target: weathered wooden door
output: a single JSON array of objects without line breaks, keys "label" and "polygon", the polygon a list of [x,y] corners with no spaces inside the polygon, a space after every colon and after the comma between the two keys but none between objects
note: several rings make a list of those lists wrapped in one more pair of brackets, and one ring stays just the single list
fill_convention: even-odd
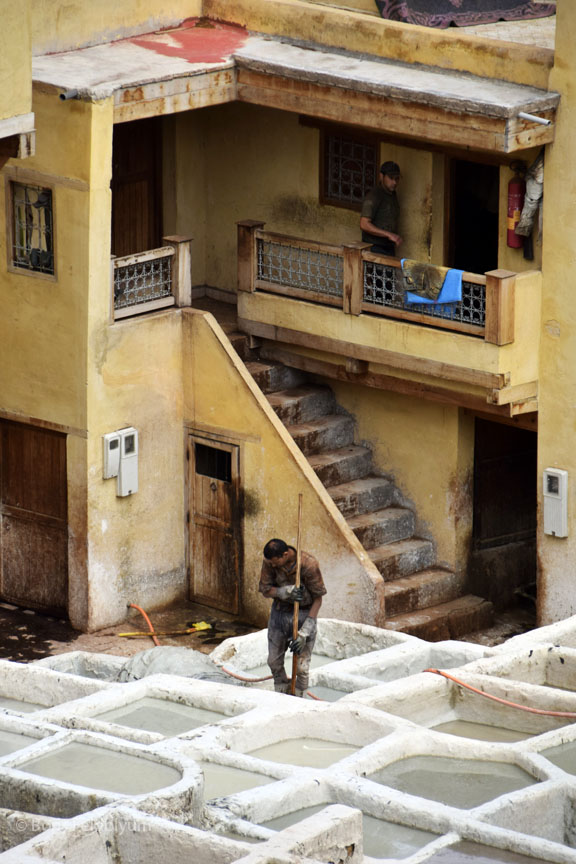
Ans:
[{"label": "weathered wooden door", "polygon": [[0,597],[16,604],[61,613],[66,611],[68,591],[68,539],[67,504],[66,437],[61,433],[8,421],[0,421]]},{"label": "weathered wooden door", "polygon": [[113,144],[112,204],[112,255],[125,256],[156,248],[161,245],[162,220],[161,168],[162,162],[161,135],[161,117],[115,125]]},{"label": "weathered wooden door", "polygon": [[190,547],[189,551],[190,573],[190,594],[192,600],[230,613],[238,613],[239,607],[240,552],[240,518],[238,502],[239,482],[239,450],[237,446],[190,435],[188,452],[190,469],[189,479],[190,505]]}]

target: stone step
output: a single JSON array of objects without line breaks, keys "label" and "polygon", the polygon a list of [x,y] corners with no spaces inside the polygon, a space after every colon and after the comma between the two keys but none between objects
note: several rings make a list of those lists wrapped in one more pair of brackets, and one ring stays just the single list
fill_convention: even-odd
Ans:
[{"label": "stone step", "polygon": [[330,487],[327,490],[341,513],[347,518],[387,507],[392,504],[396,490],[394,483],[387,478],[370,475],[365,477]]},{"label": "stone step", "polygon": [[318,385],[305,385],[291,389],[277,391],[269,394],[267,398],[278,417],[287,425],[305,423],[323,416],[334,413],[336,404],[333,392],[330,388]]},{"label": "stone step", "polygon": [[404,577],[432,566],[435,562],[435,552],[434,545],[431,541],[415,538],[412,538],[376,547],[369,550],[369,556],[386,581]]},{"label": "stone step", "polygon": [[372,463],[372,451],[365,447],[354,445],[352,446],[310,455],[308,461],[320,480],[325,486],[330,487],[363,477],[370,472]]},{"label": "stone step", "polygon": [[433,642],[459,638],[471,632],[491,626],[493,619],[493,603],[473,595],[465,595],[459,599],[420,610],[387,618],[384,627],[388,629],[406,633]]},{"label": "stone step", "polygon": [[465,578],[451,571],[434,568],[425,570],[385,583],[385,603],[386,615],[390,617],[411,612],[415,610],[421,610],[454,600],[461,596],[465,586]]},{"label": "stone step", "polygon": [[272,392],[297,387],[304,383],[306,379],[305,373],[299,370],[284,366],[284,365],[271,362],[265,362],[250,360],[245,364],[248,370],[262,391],[266,394]]},{"label": "stone step", "polygon": [[414,515],[412,511],[404,508],[396,507],[389,507],[384,509],[352,517],[346,521],[366,550],[387,543],[391,543],[409,538],[414,534]]},{"label": "stone step", "polygon": [[288,425],[287,430],[305,455],[316,454],[329,449],[343,448],[353,443],[354,437],[354,419],[348,415],[332,414],[324,417],[320,417],[307,423]]},{"label": "stone step", "polygon": [[237,353],[245,362],[256,360],[258,353],[255,349],[250,349],[248,338],[244,333],[234,330],[236,331],[227,332],[226,335]]}]

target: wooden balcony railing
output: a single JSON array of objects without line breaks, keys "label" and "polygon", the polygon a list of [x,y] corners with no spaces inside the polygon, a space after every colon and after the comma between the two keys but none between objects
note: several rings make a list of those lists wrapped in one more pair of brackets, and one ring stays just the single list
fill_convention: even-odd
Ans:
[{"label": "wooden balcony railing", "polygon": [[112,258],[112,270],[113,316],[114,320],[173,306],[189,306],[191,302],[191,237],[171,236],[162,238],[166,246],[124,257]]},{"label": "wooden balcony railing", "polygon": [[460,332],[500,346],[514,341],[515,273],[497,269],[483,275],[464,272],[461,302],[446,304],[410,304],[406,303],[400,259],[373,254],[368,244],[358,242],[337,246],[264,231],[264,223],[249,220],[238,223],[238,288],[242,291],[264,291],[341,308],[345,314],[359,315],[367,313]]}]

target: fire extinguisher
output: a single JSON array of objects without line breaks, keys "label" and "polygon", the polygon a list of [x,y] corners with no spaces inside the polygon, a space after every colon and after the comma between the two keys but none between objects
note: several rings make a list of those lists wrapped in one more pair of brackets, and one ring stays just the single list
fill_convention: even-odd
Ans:
[{"label": "fire extinguisher", "polygon": [[515,233],[515,229],[520,220],[524,204],[526,185],[523,175],[526,167],[524,162],[514,162],[510,167],[515,171],[515,175],[509,182],[508,187],[507,210],[507,246],[511,248],[522,248],[524,241],[524,237],[520,236]]}]

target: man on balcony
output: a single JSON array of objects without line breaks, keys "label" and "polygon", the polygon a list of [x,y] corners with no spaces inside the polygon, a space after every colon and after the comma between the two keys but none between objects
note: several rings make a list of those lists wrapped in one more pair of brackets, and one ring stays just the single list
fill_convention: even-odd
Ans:
[{"label": "man on balcony", "polygon": [[361,214],[360,225],[362,232],[362,240],[367,243],[372,243],[371,251],[380,254],[397,257],[398,248],[402,242],[402,238],[398,233],[398,226],[400,211],[400,206],[396,194],[396,189],[401,176],[398,164],[392,161],[386,161],[381,165],[379,184],[369,192],[363,202]]},{"label": "man on balcony", "polygon": [[[326,590],[317,560],[307,552],[301,552],[300,586],[296,588],[297,551],[280,539],[274,538],[268,542],[264,548],[259,590],[264,597],[274,599],[268,624],[268,663],[274,679],[274,687],[277,692],[290,693],[291,683],[285,671],[284,658],[288,648],[299,656],[295,692],[296,696],[303,697],[308,687],[309,670],[312,652],[316,637],[316,619]],[[299,602],[298,635],[293,639],[294,605]]]}]

